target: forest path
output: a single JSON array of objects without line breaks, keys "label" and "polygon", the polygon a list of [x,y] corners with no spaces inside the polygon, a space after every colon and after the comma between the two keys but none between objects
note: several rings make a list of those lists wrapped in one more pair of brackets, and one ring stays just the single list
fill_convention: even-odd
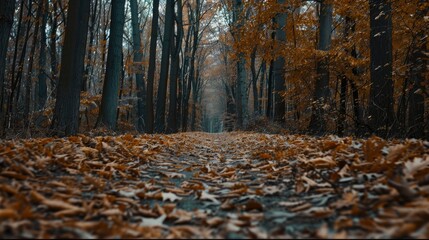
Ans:
[{"label": "forest path", "polygon": [[429,143],[415,140],[387,141],[379,138],[357,139],[332,136],[317,138],[301,135],[276,135],[236,132],[215,134],[193,132],[168,135],[131,135],[96,137],[82,136],[4,141],[0,144],[0,237],[57,238],[291,238],[320,238],[348,237],[355,238],[428,237],[429,176]]}]

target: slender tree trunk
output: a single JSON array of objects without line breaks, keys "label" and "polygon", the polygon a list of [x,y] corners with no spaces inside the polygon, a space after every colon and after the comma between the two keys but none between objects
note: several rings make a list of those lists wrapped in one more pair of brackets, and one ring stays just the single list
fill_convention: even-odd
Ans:
[{"label": "slender tree trunk", "polygon": [[383,137],[387,137],[391,135],[395,123],[393,105],[394,101],[393,96],[392,63],[392,19],[391,12],[392,12],[390,0],[369,0],[370,6],[370,46],[371,54],[370,61],[371,83],[369,107],[369,123],[374,133]]},{"label": "slender tree trunk", "polygon": [[195,66],[196,52],[198,47],[199,41],[198,35],[199,35],[200,22],[201,6],[201,0],[196,0],[196,5],[194,15],[191,12],[190,19],[194,26],[192,29],[193,31],[193,40],[192,47],[191,52],[192,50],[190,61],[190,65],[189,76],[185,92],[184,93],[183,113],[182,128],[183,131],[187,131],[188,119],[189,101],[191,93],[192,84],[195,80]]},{"label": "slender tree trunk", "polygon": [[164,33],[164,37],[162,47],[162,51],[160,73],[160,78],[158,88],[157,96],[156,113],[155,128],[155,132],[160,133],[165,132],[165,113],[166,105],[167,87],[168,81],[170,58],[170,53],[172,42],[172,38],[174,31],[174,1],[167,1],[166,6],[165,18]]},{"label": "slender tree trunk", "polygon": [[[246,61],[244,55],[241,51],[239,54],[238,60],[236,64],[237,73],[236,88],[236,100],[237,122],[237,126],[239,129],[243,127],[245,118],[247,113],[247,82]],[[233,34],[236,41],[240,41],[240,29],[243,27],[244,21],[243,17],[241,16],[243,11],[243,4],[242,0],[234,0],[233,5],[233,20],[236,30]]]},{"label": "slender tree trunk", "polygon": [[55,98],[56,96],[57,88],[56,90],[58,79],[58,71],[57,50],[57,44],[56,46],[57,38],[57,29],[58,25],[57,18],[56,13],[57,15],[57,7],[55,1],[51,4],[53,5],[53,9],[51,13],[50,14],[50,39],[49,43],[50,47],[50,55],[51,79],[52,97]]},{"label": "slender tree trunk", "polygon": [[113,130],[116,129],[116,114],[118,106],[118,97],[119,83],[122,66],[121,67],[122,59],[122,43],[125,19],[125,0],[112,0],[112,7],[110,27],[110,34],[107,59],[106,68],[106,72],[103,87],[103,91],[100,109],[100,111],[97,122],[97,127],[103,125]]},{"label": "slender tree trunk", "polygon": [[178,97],[179,101],[178,108],[179,121],[178,126],[180,126],[182,131],[184,131],[184,126],[183,121],[185,117],[184,116],[184,111],[185,107],[184,106],[187,89],[187,80],[189,80],[189,77],[186,77],[186,73],[188,73],[190,59],[189,55],[190,51],[190,44],[191,34],[193,30],[193,25],[191,25],[188,29],[186,36],[185,43],[185,47],[183,55],[183,61],[181,71],[181,75],[178,87],[179,87],[179,92]]},{"label": "slender tree trunk", "polygon": [[273,76],[274,62],[275,61],[271,60],[269,69],[267,85],[267,101],[266,116],[267,118],[272,120],[272,116],[273,116],[272,112],[273,108],[273,98],[272,100],[273,94]]},{"label": "slender tree trunk", "polygon": [[25,119],[24,128],[26,129],[29,127],[30,123],[30,110],[31,94],[31,90],[33,86],[33,66],[36,49],[38,41],[37,42],[41,20],[43,13],[43,7],[44,3],[42,2],[45,0],[38,0],[38,6],[37,13],[35,21],[35,25],[33,35],[32,46],[30,52],[29,61],[28,65],[27,80],[25,83],[25,88],[24,111],[24,121]]},{"label": "slender tree trunk", "polygon": [[[264,95],[264,90],[266,90],[264,86],[266,85],[266,80],[265,82],[266,76],[266,62],[267,61],[263,60],[261,68],[261,75],[259,87],[259,99],[263,99]],[[258,109],[260,115],[262,116],[263,114],[263,103],[265,102],[260,102],[262,103],[258,104],[259,108]]]},{"label": "slender tree trunk", "polygon": [[341,75],[340,78],[340,101],[339,114],[337,126],[338,126],[338,135],[343,137],[346,124],[346,111],[347,91],[348,85],[347,87],[348,80],[345,75]]},{"label": "slender tree trunk", "polygon": [[68,16],[64,43],[61,60],[62,61],[56,102],[54,112],[52,127],[56,134],[63,135],[72,135],[78,133],[79,114],[80,93],[82,82],[84,62],[90,9],[90,1],[84,0],[69,0]]},{"label": "slender tree trunk", "polygon": [[18,65],[18,69],[15,81],[12,83],[12,87],[10,95],[9,104],[8,108],[10,108],[8,112],[10,115],[8,119],[10,125],[12,125],[19,120],[17,114],[18,102],[21,96],[20,90],[21,92],[21,83],[23,75],[24,69],[24,64],[26,59],[27,47],[29,40],[30,36],[31,24],[32,9],[33,5],[33,1],[29,0],[27,10],[27,15],[25,23],[26,27],[26,31],[21,53]]},{"label": "slender tree trunk", "polygon": [[259,112],[259,108],[258,95],[257,86],[258,76],[256,72],[256,57],[257,49],[255,46],[254,48],[251,55],[251,62],[250,67],[251,65],[252,82],[253,100],[253,108],[254,114],[260,113]]},{"label": "slender tree trunk", "polygon": [[[285,86],[285,74],[284,70],[285,66],[285,60],[283,56],[279,56],[274,62],[273,70],[274,90],[275,94],[274,101],[274,121],[281,123],[284,123],[285,119],[285,97],[282,95],[286,89]],[[276,16],[275,21],[277,25],[276,34],[275,36],[277,41],[281,43],[286,43],[286,32],[285,30],[287,14],[285,8],[284,11]],[[284,0],[278,0],[277,2],[283,7],[285,7],[286,1]]]},{"label": "slender tree trunk", "polygon": [[48,13],[48,0],[41,0],[41,7],[42,8],[41,25],[40,30],[41,32],[39,57],[38,66],[39,64],[38,82],[38,100],[37,109],[40,110],[44,108],[46,102],[47,96],[47,85],[46,78],[47,80],[46,67],[46,28]]},{"label": "slender tree trunk", "polygon": [[179,57],[180,51],[182,44],[183,34],[182,5],[182,1],[178,0],[177,3],[178,9],[176,18],[177,24],[177,31],[176,42],[172,51],[171,58],[170,81],[169,109],[167,121],[167,133],[172,133],[177,132],[177,85],[179,73]]},{"label": "slender tree trunk", "polygon": [[[329,105],[330,98],[329,79],[330,78],[329,71],[329,58],[327,54],[317,61],[317,73],[316,84],[314,94],[314,100],[313,109],[310,122],[310,130],[315,134],[320,135],[326,133],[326,123],[325,116],[327,108]],[[326,0],[322,0],[320,5],[319,28],[319,38],[318,49],[325,52],[329,50],[331,44],[332,22],[332,17],[333,9],[331,4],[327,4]]]},{"label": "slender tree trunk", "polygon": [[146,129],[146,133],[153,133],[154,129],[154,107],[153,98],[154,90],[153,92],[154,84],[155,73],[156,61],[156,45],[158,36],[157,33],[159,13],[159,0],[153,0],[152,20],[151,35],[150,45],[149,62],[148,72],[147,79],[148,77],[147,86],[147,98]]},{"label": "slender tree trunk", "polygon": [[13,19],[15,8],[15,0],[5,0],[2,7],[0,9],[0,126],[4,126],[1,124],[4,120],[4,113],[5,113],[3,105],[4,98],[5,74],[6,62],[7,50],[11,31],[13,23]]},{"label": "slender tree trunk", "polygon": [[21,0],[19,17],[18,20],[16,38],[12,63],[11,68],[10,93],[7,100],[6,112],[5,121],[5,127],[10,127],[10,120],[12,112],[13,98],[15,90],[16,90],[15,81],[16,64],[18,55],[18,49],[21,44],[24,32],[23,33],[22,26],[23,16],[25,4],[25,0]]},{"label": "slender tree trunk", "polygon": [[[425,82],[425,76],[427,72],[427,56],[424,54],[427,53],[427,32],[422,31],[417,34],[417,38],[412,50],[411,57],[412,60],[410,70],[410,78],[412,85],[412,89],[409,94],[408,115],[408,136],[415,138],[424,138],[425,136],[424,128],[425,124],[425,99],[423,94],[425,91],[424,80]],[[416,15],[420,21],[424,22],[423,17],[427,15],[429,8],[418,11]],[[420,7],[426,1],[420,0],[419,5]]]},{"label": "slender tree trunk", "polygon": [[[134,63],[142,64],[143,56],[143,50],[141,46],[141,31],[139,27],[138,14],[138,7],[137,0],[130,0],[130,1],[132,28],[133,45],[134,57],[133,56]],[[144,117],[146,110],[146,91],[144,79],[144,75],[140,70],[135,75],[136,84],[137,88],[137,96],[138,100],[137,105],[137,116],[138,120],[137,124],[137,128],[139,132],[143,132],[145,128],[145,124]]]},{"label": "slender tree trunk", "polygon": [[99,0],[90,1],[92,2],[92,10],[90,18],[89,35],[89,45],[87,49],[86,59],[86,63],[83,81],[82,87],[82,91],[86,92],[89,88],[89,86],[92,80],[91,75],[91,68],[93,68],[93,64],[92,60],[94,51],[94,43],[95,37],[96,31],[95,33],[96,20],[98,5]]}]

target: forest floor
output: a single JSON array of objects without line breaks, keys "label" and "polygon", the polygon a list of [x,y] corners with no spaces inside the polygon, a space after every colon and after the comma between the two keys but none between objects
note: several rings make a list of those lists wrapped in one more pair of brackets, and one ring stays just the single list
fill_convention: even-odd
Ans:
[{"label": "forest floor", "polygon": [[387,141],[376,137],[367,139],[341,138],[330,136],[316,138],[303,135],[274,135],[255,133],[232,132],[219,134],[197,133],[185,133],[169,135],[130,135],[95,137],[83,136],[0,141],[0,238],[403,238],[429,238],[429,142],[412,139]]}]

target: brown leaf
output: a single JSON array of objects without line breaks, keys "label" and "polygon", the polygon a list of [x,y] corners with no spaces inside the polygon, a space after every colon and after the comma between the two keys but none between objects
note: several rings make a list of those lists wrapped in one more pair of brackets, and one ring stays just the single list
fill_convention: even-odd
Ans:
[{"label": "brown leaf", "polygon": [[0,209],[0,219],[15,219],[19,217],[18,213],[13,209]]},{"label": "brown leaf", "polygon": [[263,211],[263,205],[254,199],[249,199],[244,206],[244,209],[247,211],[257,210],[258,211]]}]

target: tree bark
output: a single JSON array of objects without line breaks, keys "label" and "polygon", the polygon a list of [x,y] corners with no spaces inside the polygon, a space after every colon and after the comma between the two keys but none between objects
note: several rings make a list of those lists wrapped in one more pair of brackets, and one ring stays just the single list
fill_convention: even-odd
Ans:
[{"label": "tree bark", "polygon": [[[283,56],[279,56],[274,62],[273,69],[274,91],[274,121],[280,123],[284,123],[285,119],[285,97],[282,95],[286,89],[285,86],[285,75],[284,70],[285,64],[285,60]],[[286,22],[287,14],[285,8],[284,11],[275,17],[275,22],[277,25],[276,33],[275,37],[278,42],[284,44],[286,41],[286,32],[284,28],[286,27]],[[285,7],[286,1],[284,0],[278,0],[277,2],[283,7]]]},{"label": "tree bark", "polygon": [[72,135],[78,133],[79,113],[80,93],[82,82],[84,62],[89,18],[90,12],[90,1],[84,0],[69,0],[69,4],[67,24],[65,32],[65,39],[61,58],[62,60],[59,82],[52,126],[55,134],[62,135]]},{"label": "tree bark", "polygon": [[5,0],[2,7],[0,9],[0,114],[0,120],[3,121],[4,117],[3,98],[5,82],[5,74],[6,62],[7,50],[11,31],[13,23],[13,19],[15,8],[15,0]]},{"label": "tree bark", "polygon": [[151,37],[150,43],[149,62],[148,72],[147,79],[148,77],[147,86],[147,109],[146,118],[146,133],[153,133],[154,129],[154,108],[153,97],[154,91],[153,93],[155,73],[156,63],[156,45],[158,36],[157,31],[158,26],[159,10],[159,0],[153,0],[152,18]]},{"label": "tree bark", "polygon": [[369,106],[369,122],[373,132],[374,133],[383,137],[387,137],[391,135],[395,122],[394,118],[393,99],[392,62],[392,19],[391,12],[392,12],[390,0],[369,0],[370,8],[370,63],[371,83]]},{"label": "tree bark", "polygon": [[[133,57],[134,63],[142,64],[143,56],[143,50],[141,46],[141,31],[139,27],[138,14],[138,7],[137,0],[130,0],[131,15],[132,27],[133,47],[134,55]],[[144,117],[146,110],[146,91],[144,79],[144,74],[138,71],[135,75],[136,84],[137,88],[137,96],[138,100],[137,105],[137,128],[139,132],[143,132],[145,128],[145,124]]]},{"label": "tree bark", "polygon": [[47,41],[46,32],[46,28],[48,13],[48,0],[41,0],[41,4],[42,11],[40,31],[41,31],[39,58],[38,65],[39,65],[38,82],[38,96],[37,101],[38,99],[37,109],[40,110],[44,108],[46,102],[47,96],[47,85],[46,78],[47,80],[46,67],[46,39]]},{"label": "tree bark", "polygon": [[122,60],[122,43],[125,19],[125,0],[112,0],[112,7],[110,27],[110,34],[107,59],[106,68],[106,72],[104,80],[102,97],[99,116],[98,115],[97,126],[103,125],[115,131],[116,127],[116,114],[118,106],[118,100],[119,82],[122,68],[121,64]]},{"label": "tree bark", "polygon": [[182,7],[182,1],[178,0],[177,3],[178,8],[176,17],[177,27],[177,31],[176,42],[172,51],[171,58],[170,81],[169,109],[167,121],[167,133],[172,133],[177,132],[177,85],[179,73],[179,56],[183,38],[183,30]]},{"label": "tree bark", "polygon": [[156,113],[155,128],[155,132],[160,133],[165,132],[165,119],[166,99],[167,87],[169,71],[170,57],[170,53],[172,42],[172,37],[174,30],[174,1],[167,1],[166,6],[165,18],[164,33],[164,37],[162,47],[162,51],[160,71],[160,76],[157,95]]},{"label": "tree bark", "polygon": [[[408,114],[408,137],[417,138],[424,138],[425,136],[424,128],[425,124],[425,99],[423,93],[425,92],[425,88],[423,84],[425,80],[425,76],[427,72],[427,56],[424,55],[427,51],[427,33],[423,30],[417,33],[416,40],[414,44],[411,55],[410,78],[412,85],[412,89],[409,95]],[[423,16],[426,16],[429,10],[428,7],[422,11],[421,9],[416,15],[420,21],[424,22]],[[420,0],[419,5],[420,7],[425,1]]]},{"label": "tree bark", "polygon": [[[312,133],[319,135],[326,133],[326,123],[325,116],[327,108],[329,105],[330,96],[329,81],[330,76],[329,73],[329,56],[325,54],[317,63],[317,75],[315,88],[314,95],[313,109],[310,122],[310,129]],[[320,5],[319,28],[319,37],[318,50],[325,52],[329,50],[331,44],[332,22],[332,17],[333,9],[331,4],[327,4],[326,0],[322,0]]]}]

